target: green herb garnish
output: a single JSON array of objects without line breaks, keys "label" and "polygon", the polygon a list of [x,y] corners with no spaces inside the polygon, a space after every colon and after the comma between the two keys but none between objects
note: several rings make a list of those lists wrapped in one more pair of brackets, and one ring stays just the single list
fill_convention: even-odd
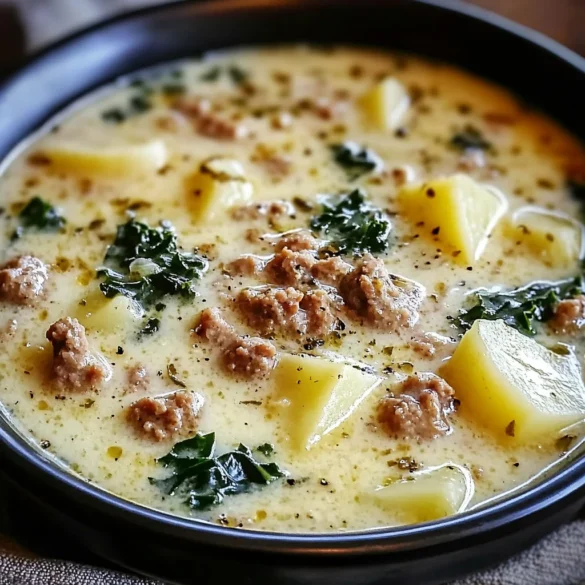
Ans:
[{"label": "green herb garnish", "polygon": [[477,319],[495,320],[500,319],[524,334],[531,336],[536,334],[535,323],[549,320],[553,315],[556,305],[562,300],[574,297],[585,292],[585,283],[582,275],[573,278],[555,282],[535,282],[523,287],[503,292],[491,292],[487,290],[474,291],[471,295],[474,304],[471,308],[462,310],[459,315],[454,321],[455,325],[464,331],[468,330]]},{"label": "green herb garnish", "polygon": [[103,111],[101,115],[104,122],[115,124],[119,124],[125,121],[127,114],[120,108],[111,108],[111,109]]},{"label": "green herb garnish", "polygon": [[248,77],[248,73],[244,70],[236,65],[231,65],[227,70],[228,74],[233,82],[237,85],[244,83]]},{"label": "green herb garnish", "polygon": [[341,144],[332,145],[331,148],[335,162],[343,167],[349,179],[354,180],[365,174],[373,171],[382,168],[383,162],[380,158],[374,151],[367,149],[352,141],[347,141]]},{"label": "green herb garnish", "polygon": [[200,76],[201,81],[213,82],[218,80],[222,72],[220,66],[214,66],[209,69]]},{"label": "green herb garnish", "polygon": [[264,456],[269,457],[274,454],[274,446],[270,443],[265,443],[256,447],[255,451],[262,453]]},{"label": "green herb garnish", "polygon": [[227,74],[233,83],[237,85],[240,85],[247,81],[249,76],[248,72],[236,65],[231,65],[225,68],[215,65],[200,75],[200,81],[211,82],[216,82],[222,75]]},{"label": "green herb garnish", "polygon": [[391,229],[390,219],[380,210],[366,200],[366,194],[361,190],[357,189],[349,193],[333,196],[325,196],[318,199],[322,206],[322,214],[313,217],[310,224],[312,229],[324,233],[339,253],[362,253],[366,252],[379,253],[384,252],[389,246],[389,237]]},{"label": "green herb garnish", "polygon": [[170,223],[164,221],[159,228],[152,228],[145,224],[132,219],[118,227],[116,239],[106,252],[105,260],[106,264],[113,265],[117,270],[106,267],[99,269],[97,274],[105,279],[100,285],[100,289],[106,297],[111,298],[119,294],[135,300],[147,308],[155,304],[165,295],[174,295],[189,299],[196,296],[195,282],[207,268],[207,260],[195,254],[183,252],[178,249],[176,233]]},{"label": "green herb garnish", "polygon": [[172,475],[163,479],[149,478],[150,482],[158,487],[166,494],[185,498],[185,502],[191,509],[205,509],[221,503],[225,497],[247,492],[256,487],[261,487],[287,475],[276,463],[261,463],[256,460],[248,447],[240,444],[237,449],[215,457],[215,433],[198,434],[194,437],[176,444],[168,454],[156,461],[172,471]]},{"label": "green herb garnish", "polygon": [[35,228],[42,231],[57,231],[64,227],[66,221],[59,211],[49,203],[37,196],[31,199],[18,215],[19,221],[21,225],[16,229],[12,236],[13,240],[20,238],[27,228]]},{"label": "green herb garnish", "polygon": [[491,143],[487,141],[479,130],[469,124],[462,131],[457,133],[452,137],[450,142],[451,146],[463,151],[474,150],[488,150],[492,148]]},{"label": "green herb garnish", "polygon": [[161,89],[162,93],[169,96],[176,95],[180,95],[186,92],[186,86],[183,84],[174,82],[176,83],[168,83],[162,86]]},{"label": "green herb garnish", "polygon": [[107,123],[118,124],[125,122],[128,118],[145,113],[151,109],[154,105],[152,98],[153,94],[159,92],[167,96],[176,95],[180,95],[186,91],[186,87],[180,80],[183,76],[182,70],[177,69],[166,72],[160,79],[152,79],[136,78],[129,83],[129,87],[132,92],[128,99],[127,104],[123,107],[116,107],[103,111],[101,114],[102,119]]}]

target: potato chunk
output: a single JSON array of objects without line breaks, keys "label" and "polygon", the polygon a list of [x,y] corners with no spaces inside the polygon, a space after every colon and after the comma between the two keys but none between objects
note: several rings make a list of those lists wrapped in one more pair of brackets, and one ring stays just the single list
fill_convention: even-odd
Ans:
[{"label": "potato chunk", "polygon": [[395,515],[404,523],[413,523],[430,521],[456,514],[465,510],[474,494],[474,484],[470,473],[466,468],[453,464],[449,464],[432,469],[412,474],[408,479],[396,481],[367,495],[380,507]]},{"label": "potato chunk", "polygon": [[254,190],[252,184],[246,180],[243,167],[237,160],[221,158],[213,158],[201,164],[199,170],[187,180],[187,191],[188,201],[195,219],[200,222],[216,219],[229,208],[238,205],[245,205],[252,200]]},{"label": "potato chunk", "polygon": [[88,297],[83,305],[79,305],[76,316],[81,323],[89,330],[98,330],[104,333],[111,333],[125,329],[129,327],[136,326],[136,321],[141,318],[143,314],[143,310],[137,303],[130,299],[121,295],[109,299],[100,294],[96,294]]},{"label": "potato chunk", "polygon": [[442,368],[442,375],[452,386],[461,402],[460,412],[466,414],[501,437],[508,436],[519,442],[537,441],[552,438],[564,428],[585,418],[585,387],[577,358],[573,355],[558,355],[500,321],[478,320],[464,336],[450,361]]},{"label": "potato chunk", "polygon": [[509,231],[511,236],[522,244],[527,246],[530,251],[548,264],[556,267],[567,268],[575,267],[577,263],[583,256],[583,225],[565,214],[548,211],[537,207],[530,206],[520,208],[513,214]]},{"label": "potato chunk", "polygon": [[61,171],[89,175],[125,176],[159,171],[166,164],[168,156],[167,149],[163,141],[155,140],[147,143],[120,147],[89,148],[71,144],[57,144],[43,148],[43,154],[47,156],[51,162],[52,167]]},{"label": "potato chunk", "polygon": [[382,81],[369,91],[362,97],[361,104],[367,116],[375,127],[382,130],[395,130],[402,124],[410,106],[410,99],[407,89],[398,81],[390,76]]},{"label": "potato chunk", "polygon": [[420,232],[449,247],[457,261],[467,264],[477,261],[485,249],[487,238],[507,209],[507,201],[499,191],[479,184],[466,175],[458,174],[449,177],[439,178],[423,184],[403,188],[399,194],[399,203],[404,214],[417,225]]},{"label": "potato chunk", "polygon": [[310,449],[325,435],[331,432],[350,416],[358,406],[380,382],[380,378],[357,369],[347,364],[313,356],[284,354],[280,359],[274,373],[276,389],[272,404],[276,407],[283,420],[290,437],[291,445],[296,449]]}]

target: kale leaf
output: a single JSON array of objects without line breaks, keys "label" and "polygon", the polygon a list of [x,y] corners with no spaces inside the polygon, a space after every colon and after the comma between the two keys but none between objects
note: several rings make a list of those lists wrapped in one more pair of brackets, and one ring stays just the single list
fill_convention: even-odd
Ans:
[{"label": "kale leaf", "polygon": [[479,130],[471,125],[467,125],[463,130],[453,135],[450,141],[450,145],[462,151],[475,150],[490,150],[492,147],[491,143],[487,141]]},{"label": "kale leaf", "polygon": [[267,442],[257,446],[255,450],[263,454],[264,456],[269,457],[274,453],[274,448],[273,444]]},{"label": "kale leaf", "polygon": [[365,148],[354,142],[347,141],[343,143],[332,145],[331,148],[335,162],[344,168],[349,179],[353,181],[365,174],[382,167],[383,163],[379,156],[372,150]]},{"label": "kale leaf", "polygon": [[172,470],[171,475],[163,479],[149,478],[150,482],[160,488],[165,494],[176,495],[185,498],[185,502],[191,509],[205,509],[221,503],[225,497],[249,491],[255,487],[265,486],[277,479],[284,477],[288,474],[282,471],[276,463],[261,463],[255,459],[250,449],[240,443],[237,449],[214,457],[215,445],[215,433],[198,434],[194,437],[176,444],[169,453],[157,461],[165,467]]},{"label": "kale leaf", "polygon": [[56,208],[36,195],[28,203],[21,211],[18,217],[20,224],[16,229],[12,236],[12,240],[19,239],[27,228],[34,228],[44,231],[57,231],[64,227],[66,221]]},{"label": "kale leaf", "polygon": [[362,253],[366,252],[379,253],[384,252],[389,246],[389,237],[391,229],[391,224],[388,217],[378,208],[366,201],[366,194],[362,191],[357,189],[349,193],[332,196],[321,197],[319,201],[322,206],[322,214],[313,217],[310,224],[312,229],[322,232],[330,238],[331,243],[339,253]]},{"label": "kale leaf", "polygon": [[585,281],[582,275],[576,277],[556,282],[539,281],[520,288],[502,292],[492,292],[488,290],[479,290],[471,293],[474,303],[470,308],[462,310],[454,322],[457,327],[464,331],[468,330],[477,319],[495,320],[500,319],[524,334],[531,336],[536,334],[535,323],[549,320],[553,315],[556,305],[562,300],[571,298],[585,291]]},{"label": "kale leaf", "polygon": [[150,307],[166,295],[174,295],[192,299],[196,295],[195,282],[208,267],[205,259],[195,254],[179,251],[177,244],[177,237],[171,223],[163,222],[160,228],[152,228],[145,224],[132,219],[118,227],[116,239],[106,252],[105,260],[106,264],[114,265],[116,270],[106,267],[99,269],[97,274],[105,279],[100,285],[100,289],[106,297],[111,298],[119,294],[135,300],[145,307]]}]

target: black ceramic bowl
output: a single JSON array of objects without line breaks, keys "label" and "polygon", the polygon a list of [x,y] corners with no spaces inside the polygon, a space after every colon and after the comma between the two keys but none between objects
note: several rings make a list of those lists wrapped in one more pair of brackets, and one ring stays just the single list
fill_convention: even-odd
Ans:
[{"label": "black ceramic bowl", "polygon": [[[48,519],[99,555],[136,571],[185,584],[208,584],[233,580],[241,584],[298,584],[373,585],[441,583],[502,560],[575,515],[585,499],[585,458],[578,458],[553,477],[493,505],[434,523],[352,534],[296,535],[237,530],[174,517],[124,501],[64,471],[27,443],[0,414],[0,463],[5,485],[17,486],[19,495],[17,518],[36,503]],[[542,36],[480,10],[457,3],[444,4],[437,1],[363,0],[358,1],[300,0],[226,0],[222,2],[181,2],[146,10],[111,21],[70,38],[39,55],[0,88],[0,158],[18,142],[71,100],[120,75],[158,63],[226,46],[304,41],[319,43],[365,44],[417,53],[454,63],[510,88],[585,139],[585,117],[581,114],[585,91],[585,60]]]}]

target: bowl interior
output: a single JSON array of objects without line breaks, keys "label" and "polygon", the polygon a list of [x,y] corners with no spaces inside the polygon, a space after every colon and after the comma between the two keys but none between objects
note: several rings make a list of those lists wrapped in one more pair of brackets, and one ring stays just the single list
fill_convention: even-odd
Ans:
[{"label": "bowl interior", "polygon": [[[125,74],[160,63],[230,46],[298,42],[368,45],[416,53],[455,64],[507,87],[585,139],[585,123],[580,96],[585,95],[585,61],[557,43],[493,15],[457,2],[444,6],[435,1],[363,0],[358,4],[349,0],[285,0],[270,3],[259,0],[226,0],[222,2],[181,2],[146,10],[90,29],[39,55],[0,88],[0,158],[4,158],[19,141],[76,98]],[[136,522],[166,530],[219,541],[230,532],[232,546],[249,547],[271,539],[274,547],[295,545],[299,551],[316,545],[354,552],[391,538],[394,547],[407,546],[413,538],[424,537],[429,543],[453,539],[464,528],[472,533],[522,517],[569,495],[585,486],[585,463],[579,448],[573,452],[573,463],[552,475],[546,474],[540,483],[486,506],[443,521],[407,527],[341,535],[293,535],[240,531],[236,537],[233,530],[175,517],[127,502],[70,474],[41,451],[33,449],[4,413],[0,412],[0,450],[30,474],[63,490],[70,496],[110,513],[113,509]]]}]

